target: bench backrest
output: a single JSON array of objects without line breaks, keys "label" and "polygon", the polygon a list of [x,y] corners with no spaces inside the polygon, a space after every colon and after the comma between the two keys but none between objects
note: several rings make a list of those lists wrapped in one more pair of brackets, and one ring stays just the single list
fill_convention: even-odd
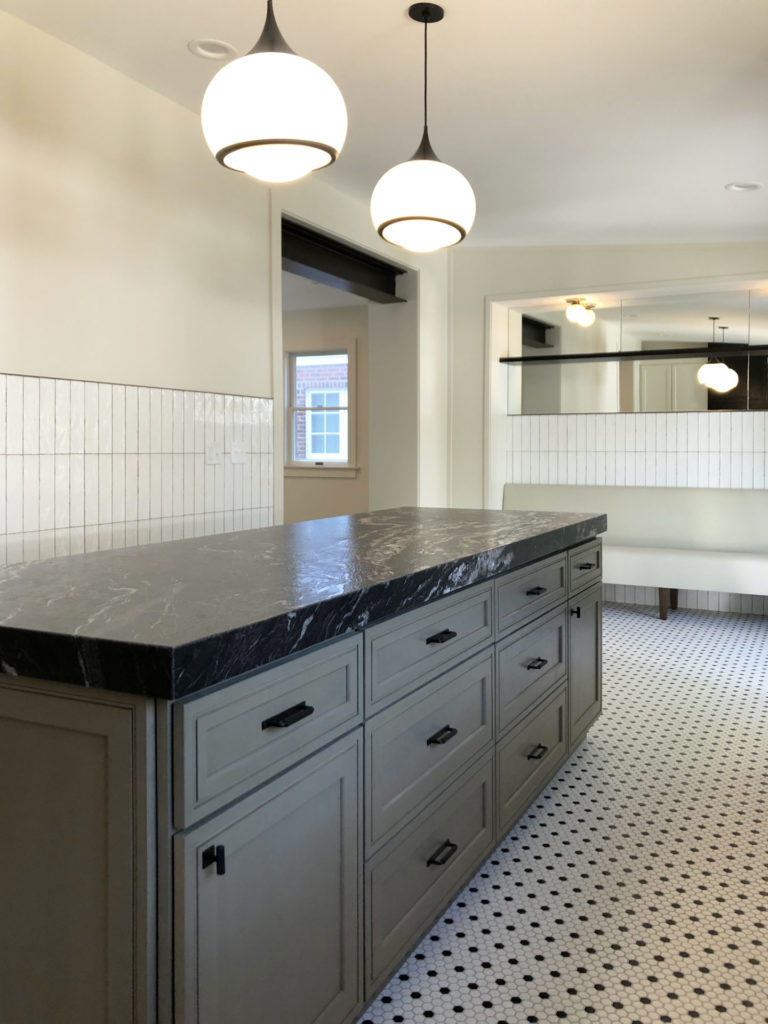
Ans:
[{"label": "bench backrest", "polygon": [[764,553],[768,553],[768,491],[709,488],[647,488],[643,487],[511,484],[504,485],[503,509],[608,513],[608,530],[604,538],[608,544]]}]

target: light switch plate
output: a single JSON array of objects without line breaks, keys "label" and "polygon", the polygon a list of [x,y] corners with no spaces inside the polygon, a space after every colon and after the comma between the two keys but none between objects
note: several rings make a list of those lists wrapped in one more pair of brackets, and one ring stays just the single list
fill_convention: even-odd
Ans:
[{"label": "light switch plate", "polygon": [[233,442],[231,453],[231,462],[234,464],[245,464],[248,460],[244,444]]},{"label": "light switch plate", "polygon": [[218,446],[214,444],[207,446],[206,453],[206,465],[218,465],[221,461],[222,453]]}]

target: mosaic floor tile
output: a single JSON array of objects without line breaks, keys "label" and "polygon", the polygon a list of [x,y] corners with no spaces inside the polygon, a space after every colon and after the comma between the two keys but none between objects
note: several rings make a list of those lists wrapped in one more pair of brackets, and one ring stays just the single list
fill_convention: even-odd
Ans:
[{"label": "mosaic floor tile", "polygon": [[768,619],[697,611],[677,611],[662,623],[644,607],[606,606],[604,620],[604,711],[587,738],[361,1018],[359,1024],[558,1024],[563,1021],[603,1024],[714,1024],[768,1024]]}]

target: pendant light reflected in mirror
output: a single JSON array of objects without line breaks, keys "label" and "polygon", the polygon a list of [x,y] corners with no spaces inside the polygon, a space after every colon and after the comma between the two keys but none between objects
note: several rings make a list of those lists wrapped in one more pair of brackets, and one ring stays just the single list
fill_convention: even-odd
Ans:
[{"label": "pendant light reflected in mirror", "polygon": [[261,36],[249,53],[225,65],[212,79],[204,95],[201,112],[202,129],[208,147],[222,165],[267,183],[281,183],[297,180],[334,162],[342,149],[347,134],[347,112],[342,95],[332,78],[316,64],[295,54],[285,41],[275,21],[272,0],[267,0],[266,20]]},{"label": "pendant light reflected in mirror", "polygon": [[371,199],[371,215],[374,226],[383,239],[412,252],[431,252],[457,244],[465,238],[474,221],[476,209],[475,197],[469,182],[458,170],[438,159],[430,143],[427,119],[427,26],[443,19],[444,9],[432,3],[416,3],[409,8],[409,17],[424,24],[424,127],[420,145],[410,159],[393,167],[380,178],[373,191]]},{"label": "pendant light reflected in mirror", "polygon": [[[697,381],[711,390],[721,393],[727,393],[735,388],[739,381],[738,373],[714,356],[712,356],[708,361],[701,365],[697,372]],[[719,317],[715,316],[708,317],[712,322],[712,341],[715,342],[715,326]],[[726,327],[720,327],[722,340],[724,341]]]},{"label": "pendant light reflected in mirror", "polygon": [[596,315],[594,311],[595,307],[595,303],[588,303],[583,299],[574,298],[565,300],[567,304],[566,313],[566,319],[572,323],[584,327],[592,326],[595,323]]}]

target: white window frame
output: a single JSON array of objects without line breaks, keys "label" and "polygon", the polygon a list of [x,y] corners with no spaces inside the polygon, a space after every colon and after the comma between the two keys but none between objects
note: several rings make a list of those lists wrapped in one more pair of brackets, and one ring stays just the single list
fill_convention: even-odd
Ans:
[{"label": "white window frame", "polygon": [[[352,477],[357,475],[359,468],[356,463],[357,408],[356,342],[352,341],[331,348],[317,349],[298,348],[286,352],[284,376],[285,386],[285,440],[284,463],[286,477]],[[296,358],[303,356],[324,356],[337,354],[346,355],[348,379],[347,386],[347,446],[346,459],[309,459],[305,461],[298,461],[293,458],[294,446],[294,413],[304,410],[306,406],[298,407],[294,405],[296,390]],[[308,391],[319,391],[332,390],[327,388],[315,388]],[[307,441],[309,452],[309,437]]]}]

